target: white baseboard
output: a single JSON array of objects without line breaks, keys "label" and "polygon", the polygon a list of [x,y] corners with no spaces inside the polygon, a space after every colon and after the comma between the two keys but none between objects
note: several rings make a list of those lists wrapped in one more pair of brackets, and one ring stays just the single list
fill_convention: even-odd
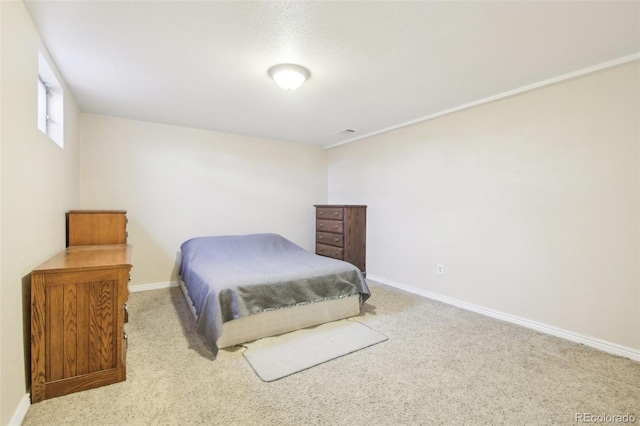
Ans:
[{"label": "white baseboard", "polygon": [[31,404],[30,395],[31,394],[27,393],[22,398],[8,424],[10,426],[20,426],[24,420],[26,416]]},{"label": "white baseboard", "polygon": [[154,283],[129,286],[129,292],[135,292],[153,290],[175,287],[179,286],[179,281],[172,281],[170,282]]},{"label": "white baseboard", "polygon": [[438,294],[409,285],[400,283],[381,277],[370,274],[366,277],[371,280],[415,294],[487,316],[515,324],[547,334],[562,338],[578,343],[586,345],[611,354],[628,358],[636,361],[640,361],[640,350],[635,349],[583,335],[548,325],[483,307]]}]

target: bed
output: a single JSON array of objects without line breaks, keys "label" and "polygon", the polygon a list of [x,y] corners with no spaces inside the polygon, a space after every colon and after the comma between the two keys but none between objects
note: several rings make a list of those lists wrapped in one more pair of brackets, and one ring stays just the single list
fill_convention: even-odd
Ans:
[{"label": "bed", "polygon": [[346,262],[313,254],[277,234],[252,234],[192,238],[181,245],[179,274],[181,278],[181,286],[197,322],[197,329],[215,355],[219,349],[262,338],[345,318],[359,314],[362,304],[371,295],[366,283],[358,268]]}]

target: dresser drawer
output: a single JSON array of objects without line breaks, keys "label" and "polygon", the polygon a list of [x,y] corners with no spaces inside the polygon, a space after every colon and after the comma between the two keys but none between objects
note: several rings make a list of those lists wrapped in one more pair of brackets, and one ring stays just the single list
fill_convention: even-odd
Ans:
[{"label": "dresser drawer", "polygon": [[342,234],[338,234],[322,232],[316,232],[316,243],[326,244],[339,247],[344,247],[344,238]]},{"label": "dresser drawer", "polygon": [[323,244],[316,244],[316,254],[342,260],[343,258],[343,249],[341,248],[331,246]]},{"label": "dresser drawer", "polygon": [[318,207],[316,210],[316,219],[338,219],[342,220],[344,217],[344,208],[340,207]]},{"label": "dresser drawer", "polygon": [[316,220],[316,230],[319,231],[338,233],[344,233],[344,226],[342,221],[334,220]]}]

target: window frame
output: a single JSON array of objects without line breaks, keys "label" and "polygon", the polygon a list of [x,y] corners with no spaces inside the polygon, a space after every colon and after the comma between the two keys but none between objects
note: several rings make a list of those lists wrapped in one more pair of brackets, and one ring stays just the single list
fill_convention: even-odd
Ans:
[{"label": "window frame", "polygon": [[39,52],[38,61],[38,98],[37,125],[38,129],[44,133],[57,144],[60,148],[64,148],[64,90],[48,61],[40,50]]}]

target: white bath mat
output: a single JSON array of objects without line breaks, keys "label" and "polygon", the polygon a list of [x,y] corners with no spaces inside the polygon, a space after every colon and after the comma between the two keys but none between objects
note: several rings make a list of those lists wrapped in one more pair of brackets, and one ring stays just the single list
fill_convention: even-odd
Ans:
[{"label": "white bath mat", "polygon": [[344,319],[272,337],[262,339],[241,345],[247,348],[243,354],[258,376],[265,382],[273,381],[367,347],[388,340],[387,336],[375,331],[361,323]]}]

